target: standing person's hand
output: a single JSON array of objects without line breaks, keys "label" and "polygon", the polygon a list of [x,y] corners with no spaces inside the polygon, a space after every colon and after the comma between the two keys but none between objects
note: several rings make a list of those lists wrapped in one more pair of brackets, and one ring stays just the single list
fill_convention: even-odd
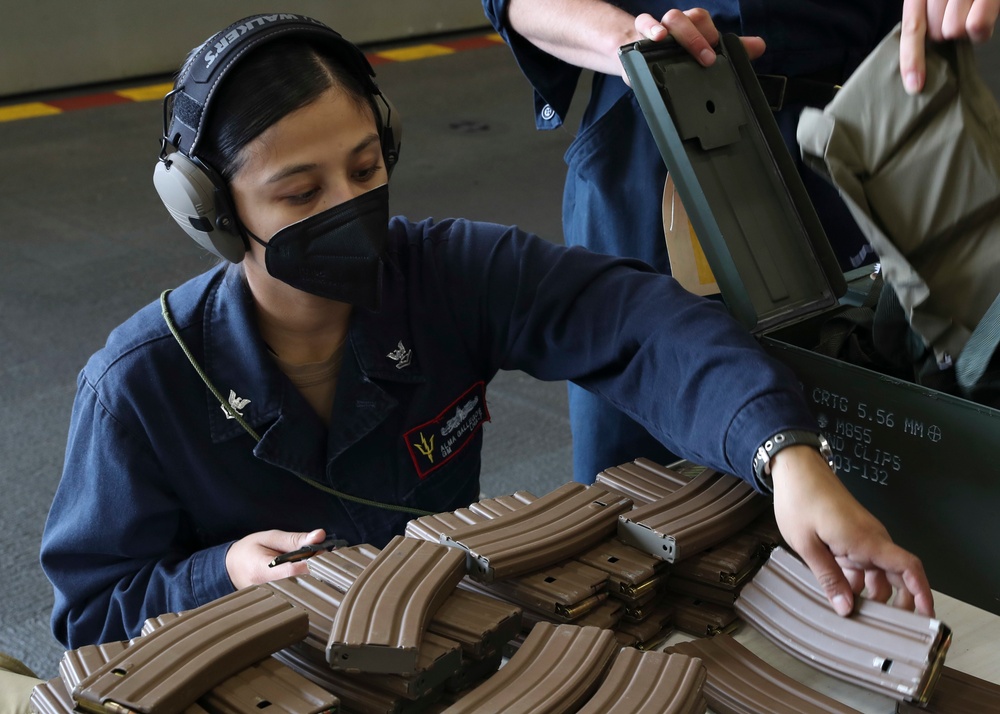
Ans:
[{"label": "standing person's hand", "polygon": [[[672,37],[704,66],[710,66],[716,58],[712,47],[719,42],[719,32],[707,10],[698,7],[683,12],[674,8],[659,18],[646,13],[635,16],[608,0],[509,0],[508,17],[512,29],[541,50],[572,65],[607,74],[620,75],[628,82],[618,57],[619,48],[642,39],[662,41]],[[764,52],[764,41],[758,37],[744,37],[743,42],[752,60]]]},{"label": "standing person's hand", "polygon": [[304,546],[321,543],[325,538],[325,531],[320,529],[307,532],[290,532],[274,530],[253,533],[233,543],[227,552],[226,559],[226,568],[232,583],[237,589],[297,575],[305,574],[308,570],[307,563],[303,561],[286,563],[269,568],[269,563],[278,555],[296,550]]},{"label": "standing person's hand", "polygon": [[808,446],[790,446],[776,454],[770,465],[774,488],[774,512],[780,531],[790,547],[801,557],[816,577],[837,613],[841,615],[850,614],[854,607],[854,595],[865,589],[867,598],[887,602],[896,590],[893,605],[928,616],[934,615],[933,596],[921,562],[917,557],[895,544],[882,524],[850,494],[816,449]]},{"label": "standing person's hand", "polygon": [[926,79],[925,40],[937,41],[967,39],[978,44],[991,39],[1000,11],[1000,0],[904,0],[900,44],[900,71],[904,85],[908,93],[915,94],[922,90]]},{"label": "standing person's hand", "polygon": [[[715,62],[716,52],[711,48],[719,42],[720,34],[707,10],[700,8],[683,11],[671,8],[660,20],[645,12],[635,17],[635,28],[639,35],[654,41],[661,41],[671,37],[707,68]],[[759,57],[765,50],[764,40],[759,37],[742,37],[741,40],[751,59]]]}]

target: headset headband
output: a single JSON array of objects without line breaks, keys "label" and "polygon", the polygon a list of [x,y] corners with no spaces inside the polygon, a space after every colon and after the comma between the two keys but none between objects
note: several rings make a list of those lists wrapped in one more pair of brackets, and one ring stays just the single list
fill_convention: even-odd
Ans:
[{"label": "headset headband", "polygon": [[362,82],[370,97],[379,96],[380,92],[373,80],[374,72],[363,52],[332,29],[317,20],[301,15],[283,13],[254,15],[233,24],[208,39],[189,62],[183,76],[179,77],[175,87],[164,104],[164,130],[160,158],[166,156],[168,144],[190,157],[194,157],[205,121],[205,113],[219,84],[246,53],[264,43],[291,33],[304,37],[314,36],[332,50],[349,71]]},{"label": "headset headband", "polygon": [[401,136],[401,125],[398,114],[374,82],[374,71],[362,51],[326,25],[305,16],[292,14],[252,15],[211,36],[185,64],[172,92],[163,101],[163,129],[159,159],[154,169],[154,186],[168,211],[181,228],[205,249],[231,262],[241,262],[249,244],[233,205],[227,184],[214,168],[196,155],[216,89],[247,53],[274,39],[288,37],[310,41],[342,66],[361,84],[374,113],[387,173],[391,173],[398,159]]}]

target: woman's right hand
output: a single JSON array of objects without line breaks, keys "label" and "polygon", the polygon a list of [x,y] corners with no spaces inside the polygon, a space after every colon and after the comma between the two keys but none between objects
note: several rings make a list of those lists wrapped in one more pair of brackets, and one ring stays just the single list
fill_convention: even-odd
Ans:
[{"label": "woman's right hand", "polygon": [[308,567],[305,561],[284,563],[274,567],[269,567],[269,563],[280,554],[296,550],[307,545],[314,545],[323,541],[327,535],[322,528],[308,532],[292,532],[271,530],[253,533],[233,543],[226,554],[226,568],[233,585],[238,589],[279,579],[307,573]]}]

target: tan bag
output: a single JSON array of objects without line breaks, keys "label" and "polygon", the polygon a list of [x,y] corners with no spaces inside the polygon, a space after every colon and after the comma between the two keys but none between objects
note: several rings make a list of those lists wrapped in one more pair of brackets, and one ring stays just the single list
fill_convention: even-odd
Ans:
[{"label": "tan bag", "polygon": [[705,296],[719,293],[720,291],[702,248],[669,174],[664,189],[662,208],[662,217],[667,251],[673,277],[687,290],[696,295]]},{"label": "tan bag", "polygon": [[[880,258],[884,280],[894,290],[912,329],[933,351],[940,369],[954,364],[963,388],[976,381],[988,364],[996,344],[991,309],[1000,291],[1000,107],[977,73],[970,43],[927,44],[927,78],[924,92],[913,97],[905,93],[899,71],[899,25],[860,66],[825,110],[804,109],[796,132],[804,160],[832,180]],[[970,349],[963,361],[959,359],[968,342]],[[970,341],[982,319],[984,328]]]}]

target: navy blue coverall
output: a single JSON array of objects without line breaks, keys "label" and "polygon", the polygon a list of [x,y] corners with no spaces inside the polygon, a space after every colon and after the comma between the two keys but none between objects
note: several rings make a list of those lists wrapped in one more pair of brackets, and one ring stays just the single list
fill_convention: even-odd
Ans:
[{"label": "navy blue coverall", "polygon": [[556,245],[513,228],[463,221],[411,223],[396,217],[391,224],[381,310],[354,309],[329,429],[275,364],[256,327],[251,298],[239,265],[221,266],[178,287],[167,298],[182,337],[209,379],[223,395],[233,394],[246,422],[262,437],[259,443],[227,415],[179,348],[154,301],[116,329],[79,375],[62,478],[43,535],[41,561],[56,593],[52,624],[56,637],[69,648],[136,636],[146,618],[192,608],[234,591],[225,567],[225,554],[233,540],[269,528],[301,532],[321,528],[352,543],[384,544],[414,516],[338,499],[303,478],[364,498],[438,512],[464,507],[478,498],[483,426],[489,419],[486,385],[499,370],[520,369],[542,380],[570,379],[612,401],[684,456],[751,480],[752,454],[765,439],[785,428],[817,429],[793,374],[774,360],[718,305],[687,293],[675,281],[638,262]]}]

